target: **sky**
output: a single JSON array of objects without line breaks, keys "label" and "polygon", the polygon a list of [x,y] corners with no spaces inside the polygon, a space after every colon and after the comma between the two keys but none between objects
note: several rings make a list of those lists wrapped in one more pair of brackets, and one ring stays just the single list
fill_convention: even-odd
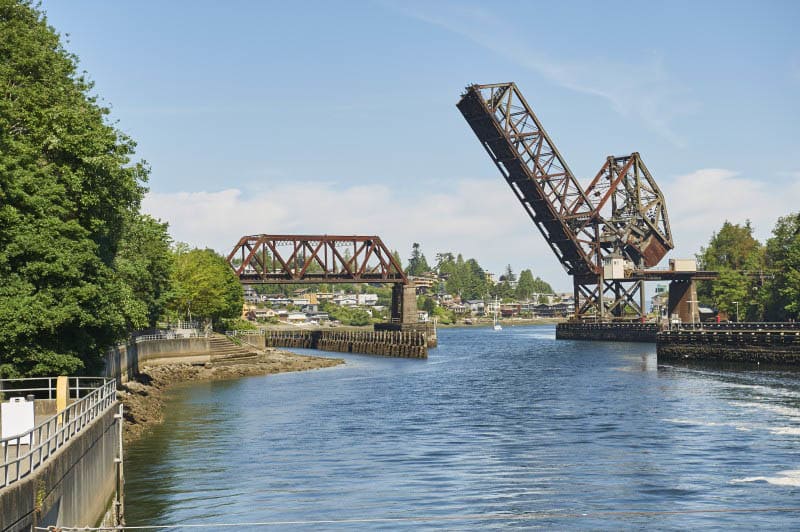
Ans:
[{"label": "sky", "polygon": [[44,0],[49,24],[68,38],[67,49],[76,54],[117,126],[138,143],[137,155],[152,168],[143,210],[169,223],[173,239],[227,254],[244,234],[376,234],[406,259],[417,241],[431,263],[437,252],[459,252],[497,274],[509,263],[516,272],[528,267],[559,290],[571,291],[571,281],[455,107],[465,85],[515,81],[580,182],[587,184],[608,156],[639,152],[665,195],[676,247],[668,257],[692,257],[725,220],[738,224],[750,220],[760,241],[767,239],[778,217],[800,209],[800,10],[796,1],[506,2],[325,1],[279,2]]}]

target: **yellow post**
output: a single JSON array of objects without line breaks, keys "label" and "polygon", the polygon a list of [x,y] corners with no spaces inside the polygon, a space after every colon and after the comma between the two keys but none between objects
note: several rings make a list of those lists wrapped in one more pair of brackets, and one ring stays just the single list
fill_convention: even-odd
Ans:
[{"label": "yellow post", "polygon": [[[56,409],[59,414],[67,407],[67,402],[69,394],[68,377],[66,376],[58,376],[56,386]],[[63,416],[60,414],[57,422],[59,425],[63,423]]]}]

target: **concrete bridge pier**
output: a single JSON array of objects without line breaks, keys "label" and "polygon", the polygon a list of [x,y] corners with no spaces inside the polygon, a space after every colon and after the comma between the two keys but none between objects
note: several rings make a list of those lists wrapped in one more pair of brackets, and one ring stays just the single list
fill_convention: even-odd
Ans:
[{"label": "concrete bridge pier", "polygon": [[668,311],[670,319],[676,313],[683,323],[699,323],[699,304],[697,299],[696,282],[692,279],[681,280],[672,280],[669,285]]},{"label": "concrete bridge pier", "polygon": [[417,323],[418,317],[416,298],[416,288],[414,284],[394,284],[392,291],[392,295],[391,316],[392,322],[406,324]]}]

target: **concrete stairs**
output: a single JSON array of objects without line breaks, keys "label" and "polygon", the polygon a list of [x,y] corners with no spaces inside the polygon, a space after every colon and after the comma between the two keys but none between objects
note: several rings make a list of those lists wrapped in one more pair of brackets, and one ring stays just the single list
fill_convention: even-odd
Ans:
[{"label": "concrete stairs", "polygon": [[211,350],[211,363],[215,365],[225,365],[248,364],[257,363],[260,358],[260,353],[254,348],[246,344],[239,345],[227,336],[215,334],[209,338],[209,342]]}]

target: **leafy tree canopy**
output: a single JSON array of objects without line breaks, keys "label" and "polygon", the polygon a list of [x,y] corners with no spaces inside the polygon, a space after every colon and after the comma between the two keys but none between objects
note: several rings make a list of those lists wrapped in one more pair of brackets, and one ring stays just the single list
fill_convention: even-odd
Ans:
[{"label": "leafy tree canopy", "polygon": [[800,320],[800,212],[779,218],[773,231],[773,236],[767,240],[765,258],[766,266],[774,277],[767,281],[762,292],[762,298],[764,302],[765,319],[772,321]]},{"label": "leafy tree canopy", "polygon": [[175,254],[171,279],[172,291],[168,307],[175,316],[186,317],[191,315],[192,319],[209,319],[216,322],[224,318],[234,318],[240,315],[243,307],[243,290],[236,276],[225,259],[210,249],[194,249],[186,251],[184,247],[179,246]]},{"label": "leafy tree canopy", "polygon": [[143,314],[133,300],[131,291],[113,268],[127,218],[138,209],[149,168],[143,163],[133,163],[134,142],[105,121],[109,110],[99,104],[90,81],[76,71],[77,59],[63,48],[55,31],[46,24],[43,14],[26,1],[0,0],[0,149],[0,280],[0,374],[13,375],[73,374],[80,371],[91,372],[98,368],[105,350],[125,335],[130,324],[139,322]]},{"label": "leafy tree canopy", "polygon": [[734,316],[738,305],[741,316],[745,316],[749,319],[757,319],[761,313],[757,282],[742,271],[758,271],[764,268],[764,247],[752,236],[753,230],[748,220],[744,225],[734,224],[726,221],[720,230],[712,235],[708,246],[703,248],[697,258],[701,269],[721,272],[718,281],[698,283],[698,297],[704,303]]},{"label": "leafy tree canopy", "polygon": [[119,276],[125,283],[130,292],[132,310],[131,328],[138,329],[156,326],[157,321],[164,313],[169,295],[172,258],[170,247],[171,239],[167,230],[167,224],[159,221],[147,215],[132,214],[127,223],[115,262],[115,266]]}]

